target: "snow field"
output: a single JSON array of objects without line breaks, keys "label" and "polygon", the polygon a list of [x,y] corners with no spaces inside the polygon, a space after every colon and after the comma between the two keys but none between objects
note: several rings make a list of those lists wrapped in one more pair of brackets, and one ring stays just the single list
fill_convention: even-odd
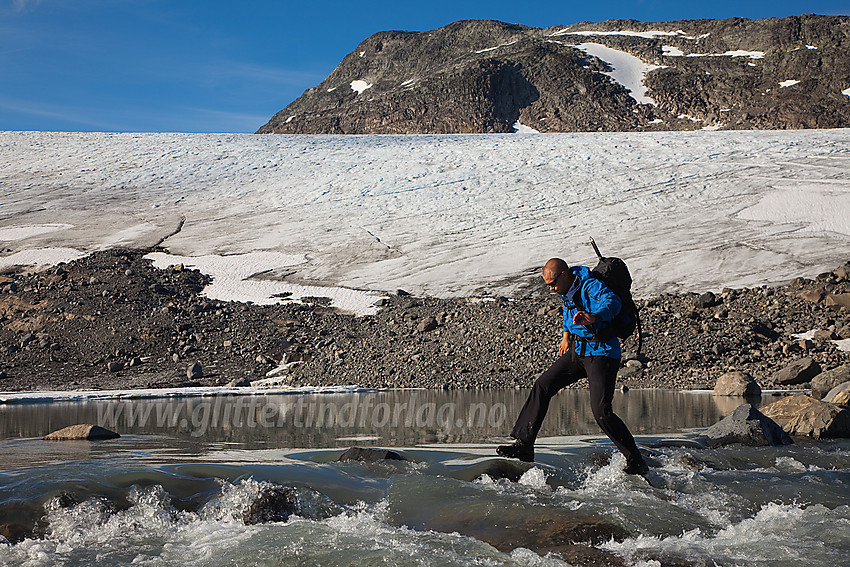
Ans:
[{"label": "snow field", "polygon": [[[150,246],[158,242],[186,264],[205,265],[230,297],[260,301],[258,281],[314,287],[298,293],[326,296],[353,311],[367,310],[377,297],[364,291],[408,291],[439,296],[512,295],[524,281],[536,281],[539,268],[551,256],[561,256],[571,263],[595,263],[587,238],[594,235],[603,253],[626,258],[634,275],[637,295],[778,283],[802,275],[813,276],[850,259],[850,130],[823,131],[630,133],[418,136],[289,136],[178,134],[0,133],[0,182],[3,188],[0,222],[0,264],[49,264],[109,246]],[[282,288],[270,285],[261,292],[272,301]],[[362,290],[360,299],[342,299],[351,290]]]}]

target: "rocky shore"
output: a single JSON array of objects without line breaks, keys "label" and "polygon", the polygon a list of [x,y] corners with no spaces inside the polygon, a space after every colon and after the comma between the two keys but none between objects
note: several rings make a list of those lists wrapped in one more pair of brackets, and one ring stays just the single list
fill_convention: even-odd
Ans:
[{"label": "rocky shore", "polygon": [[[382,309],[374,316],[357,317],[328,309],[326,298],[314,298],[309,306],[290,302],[267,306],[212,300],[203,296],[209,277],[179,265],[160,271],[143,257],[149,250],[112,249],[95,253],[83,259],[36,272],[21,268],[0,275],[0,391],[149,388],[206,385],[248,385],[263,380],[291,386],[358,385],[365,387],[490,388],[525,388],[554,359],[560,335],[560,302],[533,276],[517,297],[446,299],[412,296],[400,290],[383,301]],[[620,384],[630,387],[711,389],[721,374],[736,370],[751,375],[764,389],[808,388],[807,375],[790,380],[779,371],[806,358],[825,371],[848,363],[850,354],[839,349],[834,340],[850,338],[850,262],[814,279],[799,278],[782,286],[639,298],[644,336],[642,355],[635,355],[631,338],[626,344]],[[794,337],[809,332],[810,338]]]}]

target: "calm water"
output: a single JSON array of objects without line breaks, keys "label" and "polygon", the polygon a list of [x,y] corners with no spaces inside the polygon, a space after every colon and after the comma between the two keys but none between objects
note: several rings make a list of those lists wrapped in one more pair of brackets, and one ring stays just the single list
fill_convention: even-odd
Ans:
[{"label": "calm water", "polygon": [[[640,444],[652,451],[657,465],[647,481],[622,474],[623,459],[600,434],[587,408],[587,391],[565,391],[553,403],[532,465],[495,458],[494,445],[505,441],[527,391],[457,392],[405,391],[0,405],[0,523],[36,529],[14,545],[0,543],[0,564],[305,565],[563,565],[576,544],[592,546],[626,565],[850,565],[850,443],[844,441],[771,448],[697,449],[687,442],[736,407],[741,400],[717,399],[708,394],[647,390],[616,394],[615,410],[630,425]],[[286,521],[251,525],[245,514],[273,486],[294,487],[300,511]],[[121,439],[97,442],[45,442],[40,437],[67,424],[98,423],[122,433]],[[335,461],[348,446],[392,447],[409,460],[374,464]]]}]

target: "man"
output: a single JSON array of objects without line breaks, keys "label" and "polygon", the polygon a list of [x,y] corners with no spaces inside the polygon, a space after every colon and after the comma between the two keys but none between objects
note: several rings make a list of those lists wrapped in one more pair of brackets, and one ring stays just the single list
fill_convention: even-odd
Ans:
[{"label": "man", "polygon": [[590,269],[583,266],[570,267],[561,258],[552,258],[544,266],[542,275],[547,286],[561,296],[563,301],[563,335],[558,351],[559,357],[536,381],[511,433],[516,440],[515,444],[498,447],[497,452],[500,456],[528,461],[534,461],[534,444],[552,398],[562,389],[584,377],[588,377],[592,411],[595,419],[603,431],[626,457],[627,465],[624,471],[629,474],[641,474],[649,470],[626,424],[612,411],[612,401],[621,355],[621,347],[617,337],[599,340],[596,334],[608,326],[621,309],[621,300],[603,282],[591,276]]}]

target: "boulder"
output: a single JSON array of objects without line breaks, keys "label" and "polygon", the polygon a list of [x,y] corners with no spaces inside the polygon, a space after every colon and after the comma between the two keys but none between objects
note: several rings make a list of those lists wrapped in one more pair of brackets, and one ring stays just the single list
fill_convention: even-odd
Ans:
[{"label": "boulder", "polygon": [[737,371],[722,374],[717,380],[713,391],[714,395],[723,396],[733,396],[756,397],[761,396],[761,388],[753,379],[749,374]]},{"label": "boulder", "polygon": [[714,306],[717,302],[717,299],[714,293],[709,291],[704,293],[697,298],[694,303],[694,306],[698,308],[706,308]]},{"label": "boulder", "polygon": [[850,293],[843,293],[841,294],[833,294],[827,295],[825,302],[825,306],[834,306],[846,309],[850,309]]},{"label": "boulder", "polygon": [[438,327],[438,323],[434,317],[426,317],[418,324],[417,329],[420,333],[428,332],[434,330]]},{"label": "boulder", "polygon": [[188,367],[186,372],[187,378],[191,380],[200,378],[204,376],[204,373],[201,365],[196,362]]},{"label": "boulder", "polygon": [[354,460],[364,462],[375,462],[389,460],[407,460],[400,454],[390,450],[383,449],[369,448],[351,447],[342,454],[337,460],[338,462]]},{"label": "boulder", "polygon": [[803,436],[809,436],[815,439],[843,437],[850,437],[850,410],[837,405],[820,401],[805,395],[799,394],[770,404],[761,408],[763,413],[778,423],[788,434]]},{"label": "boulder", "polygon": [[833,403],[837,403],[834,398],[840,393],[850,391],[850,381],[846,381],[830,389],[828,393],[822,397],[822,401]]},{"label": "boulder", "polygon": [[[522,506],[494,506],[485,502],[465,500],[450,510],[439,507],[420,506],[417,515],[417,529],[441,533],[456,533],[485,542],[506,554],[520,547],[544,556],[553,554],[572,565],[618,567],[625,567],[626,561],[613,553],[592,547],[614,541],[621,541],[634,535],[614,521],[585,510],[568,510],[563,507],[534,504]],[[443,486],[421,487],[417,494],[423,502],[442,496]],[[529,564],[520,559],[519,564]]]},{"label": "boulder", "polygon": [[841,406],[850,407],[850,391],[841,391],[836,394],[833,398],[830,403],[836,404]]},{"label": "boulder", "polygon": [[789,444],[793,442],[787,433],[774,421],[760,412],[749,404],[741,404],[731,414],[709,428],[706,432],[706,441],[708,446],[712,448],[735,443],[751,446],[782,445]]},{"label": "boulder", "polygon": [[621,541],[630,536],[629,531],[607,519],[588,517],[575,517],[558,511],[550,513],[544,509],[535,510],[522,517],[518,514],[505,514],[509,517],[500,521],[490,515],[483,521],[475,521],[474,514],[480,512],[478,508],[458,514],[454,520],[458,525],[453,531],[479,539],[507,554],[518,548],[530,549],[541,555],[556,554],[572,565],[621,566],[627,565],[622,559],[608,552],[591,547],[613,541]]},{"label": "boulder", "polygon": [[617,378],[628,378],[633,377],[639,375],[643,372],[641,367],[635,366],[626,365],[618,371]]},{"label": "boulder", "polygon": [[820,302],[823,298],[823,294],[821,291],[812,289],[799,292],[797,296],[809,302],[816,304]]},{"label": "boulder", "polygon": [[119,434],[96,425],[86,424],[79,424],[66,427],[60,430],[55,431],[45,436],[43,440],[95,440],[112,439],[120,437]]},{"label": "boulder", "polygon": [[2,539],[4,537],[6,541],[11,544],[19,543],[25,539],[33,536],[33,531],[32,529],[17,523],[5,523],[0,525],[0,544],[4,543]]},{"label": "boulder", "polygon": [[812,379],[812,397],[819,399],[823,398],[831,389],[845,382],[850,381],[850,364],[846,364],[829,370],[819,374]]},{"label": "boulder", "polygon": [[788,366],[774,373],[771,379],[774,383],[784,385],[793,385],[802,384],[810,381],[822,371],[820,365],[811,358],[807,357],[795,361]]}]

